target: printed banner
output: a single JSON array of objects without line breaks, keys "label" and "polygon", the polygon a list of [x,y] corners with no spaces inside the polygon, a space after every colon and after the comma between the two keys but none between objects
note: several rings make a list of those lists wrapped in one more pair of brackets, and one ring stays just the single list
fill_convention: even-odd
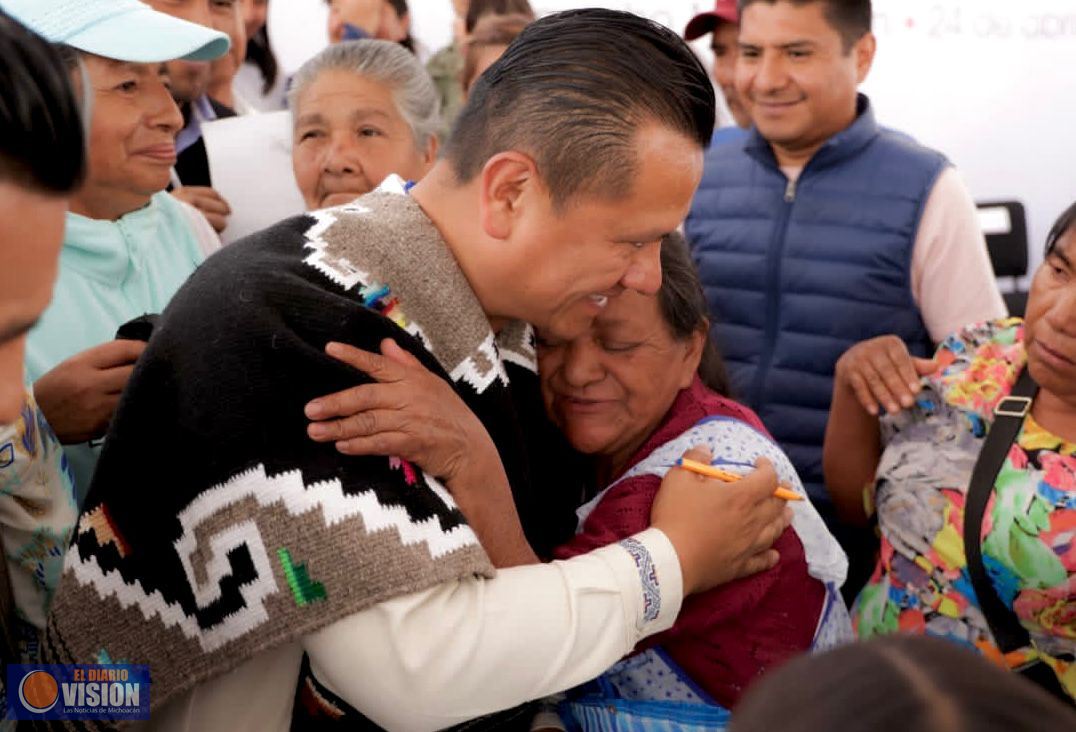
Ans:
[{"label": "printed banner", "polygon": [[149,667],[144,665],[66,665],[15,664],[7,666],[6,681],[9,720],[144,720],[149,718],[150,702],[150,680]]}]

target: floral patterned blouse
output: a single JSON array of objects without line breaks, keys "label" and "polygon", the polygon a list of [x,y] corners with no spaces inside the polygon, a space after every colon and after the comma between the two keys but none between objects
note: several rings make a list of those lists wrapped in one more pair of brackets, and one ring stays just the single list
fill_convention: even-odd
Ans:
[{"label": "floral patterned blouse", "polygon": [[[870,582],[861,592],[852,611],[855,627],[860,638],[897,632],[922,633],[944,637],[974,647],[993,660],[1005,664],[979,608],[967,572],[963,541],[964,500],[971,474],[998,401],[1007,395],[1026,362],[1021,319],[1009,319],[973,326],[949,338],[938,348],[939,370],[924,380],[925,386],[913,408],[882,420],[884,450],[878,470],[874,496],[881,536],[881,554]],[[999,474],[983,523],[983,559],[1000,598],[1013,609],[1032,638],[1032,647],[1008,659],[1010,666],[1039,657],[1054,670],[1063,688],[1076,699],[1076,444],[1049,433],[1028,416]]]},{"label": "floral patterned blouse", "polygon": [[18,640],[29,660],[37,655],[37,631],[44,630],[49,603],[59,581],[66,549],[70,542],[78,514],[73,481],[64,452],[29,391],[19,418],[14,424],[0,426],[0,542],[6,562],[17,619]]}]

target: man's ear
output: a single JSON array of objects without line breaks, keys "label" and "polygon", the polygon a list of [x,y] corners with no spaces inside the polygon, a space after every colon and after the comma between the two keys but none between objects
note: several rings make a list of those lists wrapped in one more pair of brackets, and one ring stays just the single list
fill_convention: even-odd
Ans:
[{"label": "man's ear", "polygon": [[857,78],[857,83],[862,84],[866,79],[872,66],[875,56],[877,48],[877,40],[873,33],[868,32],[861,38],[856,43],[853,50],[856,58]]},{"label": "man's ear", "polygon": [[431,169],[436,162],[440,146],[440,141],[437,135],[430,135],[427,144],[423,159],[426,173]]},{"label": "man's ear", "polygon": [[536,165],[530,156],[517,151],[507,151],[495,155],[487,161],[480,174],[480,223],[485,233],[492,238],[502,240],[509,238],[513,227],[519,219],[527,193],[535,193],[539,179]]}]

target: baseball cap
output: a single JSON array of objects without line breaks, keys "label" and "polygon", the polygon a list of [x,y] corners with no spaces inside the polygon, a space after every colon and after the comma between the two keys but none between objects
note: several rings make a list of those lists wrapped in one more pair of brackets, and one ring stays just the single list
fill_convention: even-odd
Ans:
[{"label": "baseball cap", "polygon": [[688,24],[683,35],[687,41],[692,41],[714,31],[717,26],[723,21],[735,24],[739,22],[737,0],[716,0],[714,10],[701,13],[695,16]]},{"label": "baseball cap", "polygon": [[84,52],[115,60],[137,63],[154,63],[179,59],[194,61],[208,61],[223,55],[231,44],[226,34],[156,11],[139,0],[0,0],[0,9],[49,41],[67,45]]}]

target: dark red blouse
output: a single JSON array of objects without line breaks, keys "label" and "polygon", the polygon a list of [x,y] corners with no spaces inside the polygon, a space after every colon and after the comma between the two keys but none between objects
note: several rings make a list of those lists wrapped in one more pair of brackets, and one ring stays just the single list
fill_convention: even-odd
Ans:
[{"label": "dark red blouse", "polygon": [[[803,545],[790,527],[774,545],[782,558],[774,569],[686,598],[677,621],[670,630],[647,639],[635,652],[656,646],[662,647],[683,670],[720,704],[731,709],[754,680],[779,664],[810,649],[827,593],[822,582],[809,576]],[[643,475],[615,483],[586,520],[580,534],[556,550],[557,559],[565,559],[609,545],[649,527],[651,507],[662,481],[655,475]],[[768,436],[766,429],[751,409],[709,391],[698,378],[690,388],[682,390],[660,426],[630,461],[625,473],[656,449],[685,432],[707,416],[724,416],[741,420]]]}]

